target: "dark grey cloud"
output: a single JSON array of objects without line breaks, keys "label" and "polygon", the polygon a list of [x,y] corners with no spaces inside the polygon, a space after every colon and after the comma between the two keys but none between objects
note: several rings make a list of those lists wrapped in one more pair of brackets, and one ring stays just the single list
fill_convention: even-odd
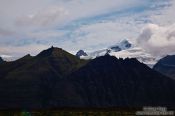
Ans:
[{"label": "dark grey cloud", "polygon": [[15,32],[13,31],[8,30],[0,28],[0,36],[4,37],[7,36],[11,36],[15,34]]}]

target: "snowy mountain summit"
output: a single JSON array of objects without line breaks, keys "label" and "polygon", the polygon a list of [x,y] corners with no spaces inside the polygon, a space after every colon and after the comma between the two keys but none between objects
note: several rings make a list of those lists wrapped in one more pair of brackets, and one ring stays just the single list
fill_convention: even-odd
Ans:
[{"label": "snowy mountain summit", "polygon": [[134,45],[130,42],[127,40],[122,40],[122,41],[116,44],[105,49],[103,49],[93,52],[87,53],[82,50],[78,51],[76,55],[80,55],[78,56],[82,59],[94,59],[94,58],[106,55],[106,54],[117,57],[118,58],[136,58],[141,62],[145,64],[146,64],[151,67],[156,63],[158,59],[157,59],[150,54],[146,52],[146,51],[139,47]]},{"label": "snowy mountain summit", "polygon": [[116,44],[105,49],[98,50],[94,52],[88,53],[84,52],[83,50],[79,50],[76,54],[76,56],[77,56],[83,59],[93,59],[100,56],[105,56],[103,55],[109,54],[109,55],[114,52],[117,52],[129,49],[134,46],[127,40],[122,40],[122,41]]},{"label": "snowy mountain summit", "polygon": [[116,52],[128,49],[132,47],[132,45],[128,40],[124,40],[120,42],[115,45],[110,47],[109,49],[112,51]]}]

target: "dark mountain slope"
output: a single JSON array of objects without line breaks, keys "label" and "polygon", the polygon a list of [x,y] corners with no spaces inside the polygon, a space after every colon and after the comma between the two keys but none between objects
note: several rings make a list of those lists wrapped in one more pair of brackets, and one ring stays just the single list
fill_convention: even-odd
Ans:
[{"label": "dark mountain slope", "polygon": [[0,98],[0,107],[3,108],[9,108],[7,107],[15,108],[22,107],[31,108],[35,108],[46,107],[48,103],[48,98],[49,100],[52,93],[52,90],[55,85],[55,83],[72,72],[76,70],[82,66],[86,64],[87,61],[83,60],[81,60],[75,56],[59,48],[56,48],[52,47],[40,53],[37,56],[33,57],[29,56],[31,55],[27,55],[20,59],[16,61],[12,62],[10,62],[0,65]]},{"label": "dark mountain slope", "polygon": [[4,61],[0,56],[0,64],[4,62]]},{"label": "dark mountain slope", "polygon": [[173,79],[175,79],[175,55],[170,55],[168,56],[167,56],[158,61],[158,63],[152,68],[155,70]]},{"label": "dark mountain slope", "polygon": [[57,104],[61,106],[73,106],[96,107],[114,107],[118,106],[127,107],[150,106],[168,106],[175,107],[175,82],[172,80],[154,71],[146,66],[147,65],[142,64],[135,59],[117,59],[113,57],[107,55],[107,56],[97,58],[86,65],[77,71],[73,73],[67,78],[58,83],[56,88],[54,92],[54,98]]},{"label": "dark mountain slope", "polygon": [[3,77],[7,76],[8,73],[16,69],[21,66],[26,64],[28,61],[28,60],[32,59],[32,56],[28,55],[25,56],[18,60],[11,62],[6,62],[2,64],[0,64],[0,79],[5,78]]}]

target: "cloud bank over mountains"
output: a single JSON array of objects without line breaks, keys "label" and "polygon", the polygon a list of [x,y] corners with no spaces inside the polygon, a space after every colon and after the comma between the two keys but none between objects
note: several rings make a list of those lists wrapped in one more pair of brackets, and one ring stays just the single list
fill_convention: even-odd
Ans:
[{"label": "cloud bank over mountains", "polygon": [[[83,49],[87,51],[94,51],[98,49],[105,48],[124,39],[128,39],[134,43],[138,43],[149,52],[153,54],[159,55],[172,53],[175,50],[170,46],[173,46],[174,40],[174,28],[175,18],[174,14],[175,6],[175,0],[124,0],[78,0],[57,0],[59,1],[51,0],[12,0],[14,1],[6,0],[0,0],[0,55],[21,56],[25,55],[27,53],[34,55],[40,51],[47,48],[52,45],[64,48],[70,52],[74,52],[80,49]],[[163,47],[165,48],[160,52],[156,52]],[[151,49],[145,47],[149,46]],[[143,31],[140,30],[144,27]]]},{"label": "cloud bank over mountains", "polygon": [[175,52],[175,24],[167,26],[161,26],[154,24],[150,24],[148,25],[144,28],[142,32],[138,38],[138,45],[142,46],[143,48],[154,55],[158,56],[163,55],[163,56],[169,54],[174,54]]}]

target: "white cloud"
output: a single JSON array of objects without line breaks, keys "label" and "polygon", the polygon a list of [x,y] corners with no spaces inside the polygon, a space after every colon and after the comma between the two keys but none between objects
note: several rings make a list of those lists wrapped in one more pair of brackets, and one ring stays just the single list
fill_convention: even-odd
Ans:
[{"label": "white cloud", "polygon": [[175,24],[168,26],[161,26],[154,24],[150,24],[146,26],[141,33],[138,38],[138,45],[142,46],[144,49],[156,56],[162,56],[170,54],[174,54],[175,52]]},{"label": "white cloud", "polygon": [[157,4],[163,7],[163,6],[166,8],[161,9],[160,7],[159,11],[151,15],[150,14],[150,19],[151,19],[153,20],[155,24],[162,25],[166,25],[164,26],[171,24],[173,24],[175,21],[175,17],[174,13],[175,7],[175,0],[162,0],[162,2],[157,2]]},{"label": "white cloud", "polygon": [[69,14],[67,10],[66,10],[62,7],[57,6],[53,6],[45,9],[42,9],[42,10],[34,14],[32,14],[22,17],[19,18],[16,23],[19,26],[40,26],[44,27],[46,26],[50,26],[56,23],[57,22],[63,21],[64,18]]},{"label": "white cloud", "polygon": [[55,30],[47,30],[45,31],[40,31],[32,32],[28,33],[28,37],[31,39],[44,40],[49,40],[61,38],[65,33],[63,30],[63,32],[59,31],[59,32]]},{"label": "white cloud", "polygon": [[73,31],[71,35],[71,38],[75,38],[70,41],[64,42],[66,48],[67,47],[71,47],[71,44],[75,44],[77,45],[70,49],[72,49],[76,50],[81,49],[92,51],[100,49],[105,48],[118,42],[124,39],[130,39],[130,41],[134,41],[134,37],[135,39],[136,37],[135,31],[136,33],[138,30],[136,25],[135,27],[135,23],[132,23],[132,18],[131,21],[126,20],[123,18],[119,18],[119,20],[102,22],[82,26],[79,28]]},{"label": "white cloud", "polygon": [[[19,54],[33,53],[33,54],[38,52],[34,49],[41,48],[51,45],[56,45],[70,51],[75,51],[79,49],[83,49],[92,50],[102,48],[115,43],[116,42],[126,38],[133,41],[138,36],[140,29],[145,23],[152,22],[156,24],[162,24],[166,25],[175,22],[174,11],[175,7],[169,5],[169,0],[103,0],[0,0],[0,43],[1,47],[0,50],[0,54],[4,53]],[[168,39],[175,35],[170,32]],[[165,10],[164,6],[167,6]],[[30,49],[31,46],[33,49]]]},{"label": "white cloud", "polygon": [[0,48],[0,52],[1,54],[5,54],[9,56],[18,57],[18,58],[23,56],[27,54],[35,55],[42,51],[43,50],[48,48],[52,46],[47,45],[33,44],[32,45],[20,46],[1,46]]}]

